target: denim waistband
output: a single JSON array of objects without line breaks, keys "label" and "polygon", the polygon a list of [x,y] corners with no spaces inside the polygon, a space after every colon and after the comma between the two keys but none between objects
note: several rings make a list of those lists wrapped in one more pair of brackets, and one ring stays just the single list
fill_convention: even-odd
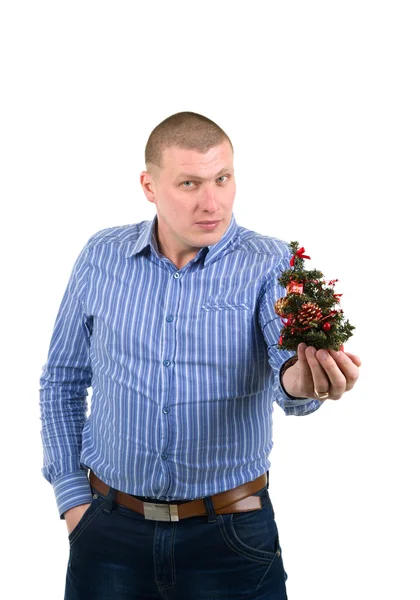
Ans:
[{"label": "denim waistband", "polygon": [[172,500],[166,500],[149,497],[141,496],[130,494],[130,496],[134,497],[134,498],[142,500],[144,502],[163,504],[180,504],[182,503],[191,501],[193,499]]}]

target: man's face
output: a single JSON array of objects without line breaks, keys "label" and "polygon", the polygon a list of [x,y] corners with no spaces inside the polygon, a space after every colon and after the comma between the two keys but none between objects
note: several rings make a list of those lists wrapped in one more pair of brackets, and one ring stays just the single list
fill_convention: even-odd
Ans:
[{"label": "man's face", "polygon": [[[212,148],[205,154],[176,147],[166,148],[163,155],[163,168],[154,179],[149,172],[143,171],[140,176],[142,186],[148,200],[156,205],[158,224],[157,234],[160,252],[177,264],[187,262],[198,252],[199,248],[217,243],[225,233],[230,223],[236,190],[236,184],[234,179],[233,156],[230,143],[226,141]],[[198,223],[204,221],[219,221],[214,228],[201,227]]]}]

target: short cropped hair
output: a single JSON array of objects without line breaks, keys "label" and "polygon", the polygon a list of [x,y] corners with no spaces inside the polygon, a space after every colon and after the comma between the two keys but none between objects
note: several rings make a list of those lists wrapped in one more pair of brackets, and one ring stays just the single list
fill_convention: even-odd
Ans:
[{"label": "short cropped hair", "polygon": [[179,112],[168,117],[155,127],[149,137],[145,149],[145,159],[146,169],[153,175],[158,175],[160,169],[164,168],[163,159],[163,153],[166,148],[174,146],[185,149],[194,150],[200,153],[206,153],[209,149],[222,143],[228,141],[233,151],[233,146],[227,134],[214,122],[208,118],[200,114],[192,112]]}]

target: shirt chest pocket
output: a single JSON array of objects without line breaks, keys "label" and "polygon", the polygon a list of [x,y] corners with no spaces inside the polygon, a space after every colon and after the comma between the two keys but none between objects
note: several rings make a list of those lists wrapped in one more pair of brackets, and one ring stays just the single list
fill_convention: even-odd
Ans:
[{"label": "shirt chest pocket", "polygon": [[[252,376],[252,368],[255,364],[255,318],[252,297],[248,294],[238,292],[223,296],[208,295],[205,300],[198,304],[196,318],[190,319],[185,329],[185,335],[181,341],[188,350],[188,356],[197,356],[205,374],[203,381],[210,375],[217,379],[217,393],[219,397],[227,398],[249,394],[249,381],[248,376]],[[208,392],[211,396],[214,392],[214,388],[209,387]]]},{"label": "shirt chest pocket", "polygon": [[244,368],[247,360],[247,354],[251,352],[252,346],[252,329],[253,315],[249,301],[245,301],[243,297],[230,297],[222,298],[208,298],[201,305],[200,316],[196,331],[197,339],[201,346],[201,355],[205,347],[205,360],[208,367],[213,367],[219,375],[224,373],[228,380],[239,370]]},{"label": "shirt chest pocket", "polygon": [[201,306],[201,311],[207,312],[238,311],[249,311],[252,309],[248,298],[243,295],[233,294],[221,296],[214,296],[207,299]]}]

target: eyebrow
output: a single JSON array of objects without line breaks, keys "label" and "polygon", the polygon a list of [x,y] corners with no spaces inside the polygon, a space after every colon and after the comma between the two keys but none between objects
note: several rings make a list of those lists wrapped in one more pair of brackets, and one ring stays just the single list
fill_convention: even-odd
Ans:
[{"label": "eyebrow", "polygon": [[[196,175],[187,173],[185,172],[181,172],[176,178],[176,180],[182,179],[191,180],[189,179],[198,180],[203,180],[205,179]],[[227,172],[232,172],[233,170],[232,168],[228,168],[226,167],[222,169],[216,174],[216,178]]]}]

